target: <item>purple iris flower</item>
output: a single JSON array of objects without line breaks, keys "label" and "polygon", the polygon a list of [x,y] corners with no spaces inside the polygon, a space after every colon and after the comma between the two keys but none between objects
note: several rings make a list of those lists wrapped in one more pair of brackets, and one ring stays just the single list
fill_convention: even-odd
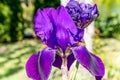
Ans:
[{"label": "purple iris flower", "polygon": [[97,10],[97,5],[96,4],[92,6],[92,5],[84,3],[78,3],[77,1],[71,0],[67,5],[66,7],[68,12],[69,13],[76,24],[78,26],[82,28],[84,28],[88,26],[91,22],[99,16],[98,9]]},{"label": "purple iris flower", "polygon": [[77,44],[81,42],[82,42],[83,37],[84,33],[84,30],[76,26],[74,22],[71,17],[67,11],[65,7],[61,6],[56,9],[54,8],[46,8],[42,10],[40,9],[38,9],[34,18],[34,30],[37,36],[39,36],[44,44],[47,45],[47,48],[44,48],[44,49],[33,54],[32,55],[28,60],[26,64],[26,70],[28,77],[32,78],[34,80],[48,80],[51,70],[52,66],[54,66],[60,69],[61,69],[62,62],[62,58],[65,57],[67,58],[67,67],[69,71],[70,67],[75,60],[76,60],[89,71],[92,75],[96,77],[96,80],[101,80],[104,74],[104,65],[100,58],[99,58],[87,50],[85,46]]}]

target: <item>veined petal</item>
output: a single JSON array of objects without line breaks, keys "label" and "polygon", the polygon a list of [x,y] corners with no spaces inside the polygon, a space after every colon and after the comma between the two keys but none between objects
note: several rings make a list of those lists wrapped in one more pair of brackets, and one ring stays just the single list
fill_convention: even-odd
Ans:
[{"label": "veined petal", "polygon": [[28,77],[32,78],[34,80],[48,80],[49,75],[51,71],[52,65],[53,61],[54,63],[55,54],[50,48],[46,48],[40,52],[34,53],[29,59],[26,64],[26,70]]},{"label": "veined petal", "polygon": [[64,53],[66,49],[70,40],[69,38],[69,34],[67,30],[64,28],[60,26],[62,25],[58,25],[57,27],[56,34],[58,44],[63,51]]},{"label": "veined petal", "polygon": [[45,8],[43,11],[45,14],[46,12],[53,26],[53,30],[50,35],[49,39],[48,39],[46,44],[50,47],[52,48],[56,48],[56,47],[58,44],[56,36],[56,29],[57,25],[56,24],[57,10],[53,8]]},{"label": "veined petal", "polygon": [[66,10],[65,7],[62,6],[58,7],[57,11],[58,9],[58,14],[57,23],[59,26],[60,24],[62,28],[63,27],[74,34],[76,34],[77,30],[76,26],[74,22],[71,17]]},{"label": "veined petal", "polygon": [[85,67],[90,73],[96,77],[96,80],[101,80],[101,79],[104,75],[105,70],[104,69],[104,65],[101,59],[96,56],[88,51],[85,46],[81,46],[77,47],[74,47],[73,49],[73,53],[75,57],[81,65]]},{"label": "veined petal", "polygon": [[[47,13],[44,12],[39,9],[38,9],[34,18],[34,30],[37,36],[39,36],[43,42],[47,42],[46,41],[50,36],[51,33],[53,29],[53,27],[52,23],[51,23],[49,18],[48,17]],[[49,11],[50,11],[50,10],[49,9]]]},{"label": "veined petal", "polygon": [[80,28],[77,28],[77,33],[74,37],[74,40],[77,41],[81,42],[83,39],[84,33],[84,29]]},{"label": "veined petal", "polygon": [[71,17],[77,26],[81,28],[86,28],[92,21],[98,17],[99,13],[96,5],[92,6],[94,5],[84,3],[80,3],[77,1],[72,0],[67,4],[66,8]]},{"label": "veined petal", "polygon": [[70,40],[71,46],[77,46],[75,45],[79,43],[77,42],[82,42],[83,41],[84,29],[78,28],[77,29],[77,34],[75,35],[71,33]]},{"label": "veined petal", "polygon": [[[62,58],[60,56],[56,55],[55,60],[53,64],[53,66],[57,67],[57,68],[61,69],[62,62]],[[68,56],[67,59],[67,64],[68,70],[69,70],[72,64],[75,60],[74,55],[72,54]]]}]

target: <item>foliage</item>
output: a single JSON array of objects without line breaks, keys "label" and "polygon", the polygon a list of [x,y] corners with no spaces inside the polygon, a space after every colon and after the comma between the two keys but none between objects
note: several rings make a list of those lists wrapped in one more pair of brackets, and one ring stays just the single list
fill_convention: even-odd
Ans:
[{"label": "foliage", "polygon": [[119,15],[120,11],[120,3],[118,1],[120,0],[95,0],[95,4],[96,2],[99,8],[100,14],[100,15],[98,19],[97,19],[95,23],[97,28],[100,30],[100,36],[103,37],[113,37],[119,39],[120,39],[120,21],[119,23],[120,19],[120,13]]},{"label": "foliage", "polygon": [[60,4],[60,0],[35,0],[34,4],[35,6],[35,13],[38,8],[53,7],[58,7]]},{"label": "foliage", "polygon": [[100,36],[103,37],[113,37],[119,39],[120,39],[120,32],[119,34],[120,30],[120,24],[119,20],[120,20],[118,15],[117,14],[115,15],[110,15],[110,16],[106,18],[101,18],[103,17],[98,18],[95,24],[97,25],[95,26],[99,29],[100,33]]},{"label": "foliage", "polygon": [[[0,14],[0,38],[1,36],[0,42],[9,42],[13,41],[22,40],[23,36],[24,29],[23,26],[22,10],[21,5],[21,0],[0,0],[0,11],[1,9]],[[13,3],[14,1],[14,5]]]},{"label": "foliage", "polygon": [[94,38],[94,52],[98,54],[96,55],[99,55],[103,61],[105,65],[106,71],[105,77],[104,75],[105,80],[120,80],[120,75],[119,77],[120,73],[120,64],[119,66],[120,56],[119,54],[120,50],[120,46],[119,48],[120,41],[116,39],[112,38],[105,38],[107,39],[99,38],[97,35],[95,40]]},{"label": "foliage", "polygon": [[41,45],[41,43],[37,41],[33,40],[23,40],[25,41],[21,41],[10,44],[12,43],[8,43],[6,44],[4,43],[5,44],[0,44],[1,48],[0,49],[0,80],[17,80],[15,79],[20,80],[29,80],[26,75],[25,72],[24,68],[26,61],[30,55],[31,54],[35,52],[40,49]]},{"label": "foliage", "polygon": [[[41,49],[41,43],[37,41],[33,40],[24,40],[22,41],[17,42],[10,44],[12,43],[6,44],[0,44],[1,48],[0,49],[0,80],[29,80],[25,73],[25,64],[29,56],[33,53]],[[94,49],[95,53],[97,53],[96,55],[100,56],[105,64],[106,69],[106,73],[105,78],[108,78],[104,80],[120,80],[120,75],[119,77],[120,71],[120,64],[119,66],[120,56],[119,54],[120,50],[120,46],[119,48],[120,41],[115,39],[103,39],[97,38],[95,39],[94,40]],[[77,79],[75,80],[94,80],[94,79],[90,73],[85,69],[81,66],[80,67],[77,74]],[[60,75],[61,77],[61,73],[58,69],[54,68],[53,67],[51,75],[49,79],[50,80],[61,80]],[[69,73],[72,74],[72,72]],[[112,44],[109,44],[110,43]]]}]

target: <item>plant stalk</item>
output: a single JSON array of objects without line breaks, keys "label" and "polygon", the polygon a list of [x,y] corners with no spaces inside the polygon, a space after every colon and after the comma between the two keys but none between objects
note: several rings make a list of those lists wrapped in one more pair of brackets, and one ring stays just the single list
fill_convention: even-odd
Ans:
[{"label": "plant stalk", "polygon": [[68,74],[67,61],[67,57],[63,56],[65,57],[62,57],[62,64],[61,68],[62,74],[62,80],[69,80]]},{"label": "plant stalk", "polygon": [[79,62],[77,61],[75,65],[75,71],[73,72],[71,80],[76,80],[76,77],[79,66]]}]

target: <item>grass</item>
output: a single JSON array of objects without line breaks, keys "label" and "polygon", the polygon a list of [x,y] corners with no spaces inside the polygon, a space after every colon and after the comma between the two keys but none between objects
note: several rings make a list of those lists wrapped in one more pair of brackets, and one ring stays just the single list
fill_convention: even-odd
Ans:
[{"label": "grass", "polygon": [[106,71],[105,77],[104,75],[105,80],[120,80],[120,67],[119,63],[120,59],[120,46],[119,48],[120,44],[120,41],[116,39],[110,38],[106,39],[102,39],[98,38],[94,40],[94,48],[95,54],[96,52],[98,56],[101,57],[101,58],[103,61],[105,65]]},{"label": "grass", "polygon": [[4,44],[0,44],[1,48],[0,46],[0,52],[1,50],[0,55],[0,80],[28,80],[28,79],[25,73],[25,64],[30,55],[35,52],[38,51],[41,45],[41,43],[37,41],[29,40],[23,40],[25,41],[21,41],[16,43]]},{"label": "grass", "polygon": [[[0,44],[0,80],[30,80],[26,75],[25,68],[25,64],[27,60],[31,54],[40,50],[41,46],[41,45],[40,41],[34,40],[24,40],[14,43],[4,44]],[[102,58],[102,59],[105,64],[106,70],[106,74],[104,78],[107,80],[120,80],[120,64],[119,66],[120,57],[119,52],[120,54],[120,46],[119,48],[120,41],[119,41],[115,39],[109,38],[111,39],[104,39],[96,38],[94,41],[94,51],[96,54],[97,55]],[[84,69],[81,65],[77,75],[77,80],[93,80],[93,76],[85,69]],[[61,80],[60,75],[61,77],[61,71],[56,68],[53,67],[51,75],[49,78],[49,80]],[[70,74],[72,73],[73,69],[71,69]]]}]

